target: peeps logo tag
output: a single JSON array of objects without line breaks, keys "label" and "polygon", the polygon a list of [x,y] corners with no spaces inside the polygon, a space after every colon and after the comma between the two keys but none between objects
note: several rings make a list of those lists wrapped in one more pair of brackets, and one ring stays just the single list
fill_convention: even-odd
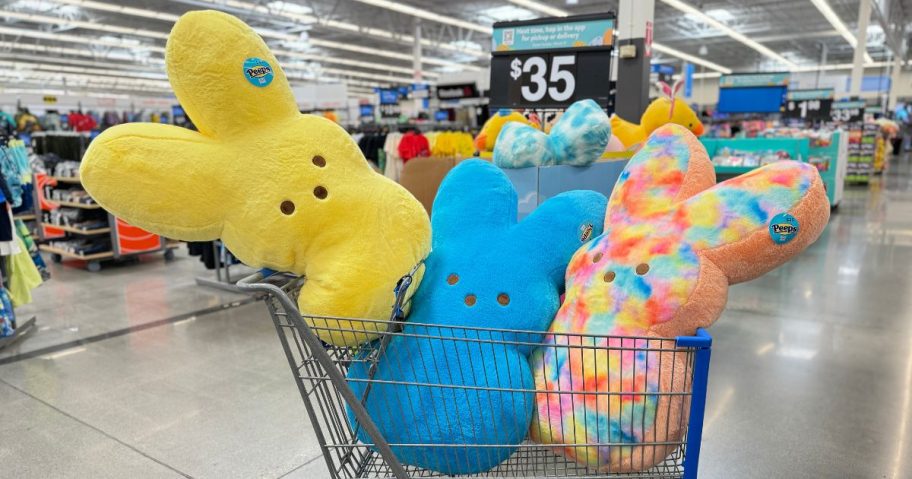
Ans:
[{"label": "peeps logo tag", "polygon": [[585,242],[591,238],[593,230],[593,225],[588,223],[581,225],[580,230],[580,241]]},{"label": "peeps logo tag", "polygon": [[243,71],[246,78],[252,85],[259,87],[266,87],[271,83],[274,77],[273,69],[269,63],[261,59],[253,57],[246,59],[243,65]]},{"label": "peeps logo tag", "polygon": [[799,222],[795,217],[787,213],[780,213],[773,217],[769,225],[770,236],[776,244],[785,244],[792,240],[799,233]]}]

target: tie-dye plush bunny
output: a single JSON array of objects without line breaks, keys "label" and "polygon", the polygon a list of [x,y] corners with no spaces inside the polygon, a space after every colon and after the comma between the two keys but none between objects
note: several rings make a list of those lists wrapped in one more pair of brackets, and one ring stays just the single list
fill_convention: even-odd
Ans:
[{"label": "tie-dye plush bunny", "polygon": [[[729,284],[750,280],[786,262],[817,239],[829,219],[829,206],[821,178],[813,165],[789,161],[772,164],[716,185],[713,167],[699,141],[683,127],[669,124],[657,130],[624,170],[609,200],[604,233],[577,251],[567,269],[567,296],[550,330],[555,333],[623,336],[644,338],[692,335],[698,327],[710,326],[724,310]],[[532,364],[539,393],[537,415],[529,431],[534,440],[561,446],[557,448],[579,462],[602,471],[621,472],[643,470],[661,462],[676,445],[654,445],[680,440],[687,422],[685,400],[679,395],[651,395],[642,393],[686,391],[684,355],[661,352],[560,347],[565,345],[634,348],[646,347],[647,339],[597,339],[554,335],[532,355]],[[575,444],[602,444],[606,446],[571,446]],[[632,445],[610,447],[609,443]]]},{"label": "tie-dye plush bunny", "polygon": [[[592,236],[599,234],[607,198],[593,191],[567,191],[548,200],[517,224],[517,195],[506,175],[488,161],[468,160],[452,170],[441,185],[433,207],[433,250],[426,262],[426,276],[413,300],[413,309],[402,335],[394,337],[378,361],[365,407],[401,462],[449,474],[469,474],[488,470],[508,458],[526,436],[534,409],[533,376],[527,360],[535,344],[540,343],[558,308],[566,265],[574,251]],[[359,399],[367,389],[368,365],[356,360],[349,368],[348,381]],[[489,331],[483,328],[540,332]],[[361,440],[369,442],[362,429]]]},{"label": "tie-dye plush bunny", "polygon": [[494,146],[493,159],[495,164],[503,168],[515,168],[562,165],[585,166],[597,161],[605,150],[611,137],[610,119],[598,104],[592,100],[582,100],[571,105],[555,123],[548,133],[520,122],[512,122],[504,125]]},{"label": "tie-dye plush bunny", "polygon": [[[373,172],[347,131],[325,118],[301,114],[282,68],[261,38],[239,19],[213,10],[184,14],[175,25],[167,41],[166,60],[169,78],[178,99],[200,132],[162,124],[125,124],[108,129],[93,141],[81,165],[81,178],[87,190],[102,206],[131,223],[167,237],[192,241],[221,239],[230,250],[247,264],[307,276],[298,304],[305,317],[318,316],[387,319],[391,312],[395,283],[425,257],[430,247],[430,224],[422,205],[399,185]],[[338,345],[353,345],[372,339],[375,335],[350,331],[381,327],[383,322],[355,323],[318,319],[323,340]]]}]

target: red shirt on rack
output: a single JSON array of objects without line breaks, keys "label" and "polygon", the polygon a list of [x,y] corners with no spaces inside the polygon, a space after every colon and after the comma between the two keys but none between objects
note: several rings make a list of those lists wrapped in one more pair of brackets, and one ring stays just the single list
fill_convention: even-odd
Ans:
[{"label": "red shirt on rack", "polygon": [[427,139],[424,135],[409,131],[402,138],[398,146],[398,152],[404,163],[414,158],[424,156],[429,156],[430,152],[429,143]]}]

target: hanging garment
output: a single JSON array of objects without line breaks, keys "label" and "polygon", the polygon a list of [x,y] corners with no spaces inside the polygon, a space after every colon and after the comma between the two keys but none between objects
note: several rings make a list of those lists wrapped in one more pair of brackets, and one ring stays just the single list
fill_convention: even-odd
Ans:
[{"label": "hanging garment", "polygon": [[418,157],[429,156],[430,154],[428,139],[421,134],[410,131],[404,135],[399,143],[398,150],[399,156],[402,160],[405,163],[414,158]]},{"label": "hanging garment", "polygon": [[403,135],[399,133],[389,133],[385,141],[383,149],[385,154],[386,159],[384,167],[384,175],[389,178],[398,182],[401,173],[403,162],[398,152],[398,148]]},{"label": "hanging garment", "polygon": [[14,334],[15,314],[9,295],[6,289],[0,286],[0,337],[7,337]]},{"label": "hanging garment", "polygon": [[50,278],[50,272],[40,253],[39,249],[33,239],[30,230],[24,221],[16,219],[15,222],[16,233],[29,253],[33,262],[41,275],[42,279],[46,280]]},{"label": "hanging garment", "polygon": [[32,299],[31,291],[43,282],[42,277],[31,257],[31,256],[21,238],[17,234],[14,240],[20,252],[11,256],[8,256],[7,263],[9,294],[13,306],[16,307],[31,303]]}]

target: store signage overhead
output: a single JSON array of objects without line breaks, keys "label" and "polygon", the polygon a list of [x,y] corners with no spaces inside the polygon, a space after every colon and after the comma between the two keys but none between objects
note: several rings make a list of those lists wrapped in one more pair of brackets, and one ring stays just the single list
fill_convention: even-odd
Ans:
[{"label": "store signage overhead", "polygon": [[563,108],[580,99],[592,99],[605,108],[609,102],[610,62],[616,18],[613,13],[511,22],[499,22],[494,24],[492,52],[490,103],[494,108]]},{"label": "store signage overhead", "polygon": [[475,83],[464,83],[466,84],[443,85],[437,85],[437,98],[440,100],[456,100],[466,98],[475,98],[479,97],[479,93]]},{"label": "store signage overhead", "polygon": [[796,119],[808,121],[827,121],[831,119],[831,112],[834,95],[833,89],[814,89],[810,90],[793,90],[788,92],[786,102],[782,108],[782,118],[787,119]]},{"label": "store signage overhead", "polygon": [[739,74],[721,75],[719,82],[719,88],[742,88],[757,87],[780,86],[787,86],[789,82],[790,73],[786,72],[777,72],[775,73],[759,73]]}]

